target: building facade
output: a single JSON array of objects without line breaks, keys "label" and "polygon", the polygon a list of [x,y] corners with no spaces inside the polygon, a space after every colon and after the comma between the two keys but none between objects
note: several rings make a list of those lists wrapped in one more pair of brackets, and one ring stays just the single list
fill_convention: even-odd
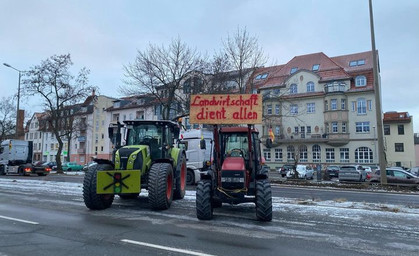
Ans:
[{"label": "building facade", "polygon": [[288,163],[301,163],[313,165],[360,164],[377,164],[375,124],[376,120],[372,58],[372,51],[335,57],[329,57],[322,53],[309,54],[295,57],[286,64],[258,70],[254,73],[253,82],[263,96],[264,118],[262,126],[262,141],[266,141],[270,129],[274,134],[274,143],[270,149],[263,143],[263,153],[268,165],[273,169]]},{"label": "building facade", "polygon": [[385,112],[383,121],[384,135],[384,142],[386,150],[387,166],[397,166],[407,168],[411,168],[417,166],[416,161],[415,147],[414,142],[413,121],[411,116],[406,112]]}]

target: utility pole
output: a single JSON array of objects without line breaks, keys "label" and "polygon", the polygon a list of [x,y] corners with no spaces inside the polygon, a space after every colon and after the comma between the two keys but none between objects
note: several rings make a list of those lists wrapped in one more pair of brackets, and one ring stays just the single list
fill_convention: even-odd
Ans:
[{"label": "utility pole", "polygon": [[375,38],[373,18],[372,0],[369,0],[370,23],[371,37],[373,60],[374,87],[375,96],[376,116],[377,126],[378,152],[379,168],[380,168],[381,184],[383,185],[387,184],[386,167],[387,164],[386,159],[384,145],[383,120],[382,114],[381,99],[381,92],[378,74],[378,68],[377,53],[375,43]]}]

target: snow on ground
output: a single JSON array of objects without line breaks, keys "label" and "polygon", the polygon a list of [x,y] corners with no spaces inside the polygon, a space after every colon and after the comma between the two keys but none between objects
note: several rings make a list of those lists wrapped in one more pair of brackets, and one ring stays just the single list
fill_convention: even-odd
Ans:
[{"label": "snow on ground", "polygon": [[[327,200],[323,201],[313,200],[301,200],[282,197],[273,197],[273,210],[278,212],[287,210],[310,214],[325,214],[339,218],[353,218],[361,213],[367,214],[384,215],[406,215],[406,217],[413,217],[417,218],[419,214],[419,207],[411,207],[403,205],[396,205],[360,202],[353,202],[342,200]],[[51,194],[76,196],[80,199],[82,196],[82,184],[80,183],[35,180],[17,179],[4,179],[0,178],[0,191],[11,191],[32,194],[35,192]],[[195,191],[186,191],[185,200],[191,203],[195,201]],[[142,190],[140,196],[147,196],[148,194],[146,190]],[[254,207],[254,203],[249,203],[242,206]]]}]

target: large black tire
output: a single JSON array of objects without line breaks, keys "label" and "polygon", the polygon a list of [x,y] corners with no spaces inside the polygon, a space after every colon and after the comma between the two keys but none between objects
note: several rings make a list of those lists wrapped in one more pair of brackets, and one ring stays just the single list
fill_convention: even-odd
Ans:
[{"label": "large black tire", "polygon": [[5,167],[6,168],[3,164],[1,167],[0,165],[0,175],[6,175]]},{"label": "large black tire", "polygon": [[173,198],[173,185],[174,183],[173,170],[171,165],[167,163],[156,163],[151,166],[149,173],[148,187],[149,197],[149,202],[153,210],[164,210],[170,208]]},{"label": "large black tire", "polygon": [[176,172],[176,184],[174,194],[174,198],[175,200],[184,198],[186,191],[186,179],[187,173],[186,160],[186,156],[182,153]]},{"label": "large black tire", "polygon": [[96,194],[97,180],[97,171],[102,170],[111,170],[114,168],[108,164],[97,164],[88,170],[85,175],[83,183],[83,197],[86,207],[92,210],[102,210],[108,208],[112,205],[114,198],[113,194]]},{"label": "large black tire", "polygon": [[259,180],[256,184],[256,216],[258,220],[263,221],[271,221],[272,219],[272,195],[270,183],[266,180]]},{"label": "large black tire", "polygon": [[211,185],[211,181],[207,180],[201,180],[200,182],[199,180],[196,190],[196,208],[197,218],[201,220],[209,220],[213,218],[213,207],[212,200]]},{"label": "large black tire", "polygon": [[187,185],[194,185],[195,183],[195,175],[193,170],[192,169],[188,169],[187,172],[187,176],[186,181]]}]

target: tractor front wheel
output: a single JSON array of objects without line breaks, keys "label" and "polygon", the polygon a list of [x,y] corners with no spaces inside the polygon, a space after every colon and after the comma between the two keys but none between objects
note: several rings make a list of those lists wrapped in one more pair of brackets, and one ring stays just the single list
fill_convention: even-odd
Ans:
[{"label": "tractor front wheel", "polygon": [[92,210],[100,210],[108,208],[112,205],[114,198],[113,194],[96,194],[97,182],[97,171],[102,170],[111,170],[114,168],[108,164],[97,164],[89,169],[84,178],[83,185],[83,197],[86,207]]},{"label": "tractor front wheel", "polygon": [[211,181],[207,180],[201,180],[200,182],[199,180],[196,190],[196,208],[197,218],[201,220],[209,220],[213,218],[213,207],[212,200],[211,185]]},{"label": "tractor front wheel", "polygon": [[174,193],[174,199],[183,199],[185,195],[186,189],[186,179],[187,175],[186,158],[183,154],[177,169],[176,186]]},{"label": "tractor front wheel", "polygon": [[271,187],[269,181],[265,180],[259,180],[256,184],[256,216],[258,220],[263,221],[271,221],[272,219],[272,196]]},{"label": "tractor front wheel", "polygon": [[152,209],[157,210],[164,210],[170,208],[173,198],[173,187],[174,183],[173,170],[171,164],[165,163],[156,163],[151,166],[149,173],[148,187],[149,197],[149,201]]}]

